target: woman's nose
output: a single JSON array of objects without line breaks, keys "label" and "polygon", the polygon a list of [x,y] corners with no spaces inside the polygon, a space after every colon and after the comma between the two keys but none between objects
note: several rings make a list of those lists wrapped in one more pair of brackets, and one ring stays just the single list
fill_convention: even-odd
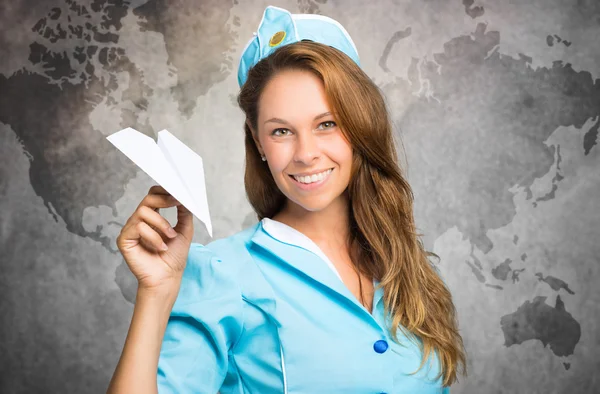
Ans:
[{"label": "woman's nose", "polygon": [[317,139],[311,131],[306,133],[299,133],[299,137],[297,141],[294,159],[299,162],[303,162],[307,164],[311,164],[314,160],[320,156],[320,148]]}]

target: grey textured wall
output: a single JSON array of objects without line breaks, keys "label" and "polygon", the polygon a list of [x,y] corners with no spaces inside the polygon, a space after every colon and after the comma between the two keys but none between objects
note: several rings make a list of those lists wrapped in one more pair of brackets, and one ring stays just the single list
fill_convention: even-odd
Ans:
[{"label": "grey textured wall", "polygon": [[[598,393],[600,362],[600,263],[600,152],[598,131],[600,123],[600,3],[596,0],[529,0],[525,2],[457,0],[335,1],[320,0],[276,1],[93,1],[8,1],[0,5],[0,306],[0,393],[104,393],[119,356],[131,317],[136,284],[114,244],[121,227],[154,182],[108,142],[104,137],[129,125],[152,136],[165,127],[204,157],[215,238],[225,237],[256,222],[243,190],[243,118],[233,99],[237,91],[236,69],[239,53],[256,28],[266,4],[278,5],[295,12],[321,13],[342,22],[356,42],[364,69],[386,94],[407,155],[402,157],[415,192],[417,222],[429,248],[442,256],[441,271],[454,296],[469,358],[470,376],[451,388],[453,393]],[[196,221],[195,243],[211,241],[200,222]],[[174,223],[176,212],[167,210],[166,217]]]}]

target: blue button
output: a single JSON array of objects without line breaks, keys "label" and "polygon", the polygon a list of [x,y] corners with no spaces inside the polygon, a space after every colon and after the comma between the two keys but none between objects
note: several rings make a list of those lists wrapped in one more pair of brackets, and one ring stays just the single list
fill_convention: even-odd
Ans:
[{"label": "blue button", "polygon": [[379,340],[375,342],[373,347],[375,351],[375,352],[380,353],[380,354],[385,352],[388,348],[388,343],[384,340]]}]

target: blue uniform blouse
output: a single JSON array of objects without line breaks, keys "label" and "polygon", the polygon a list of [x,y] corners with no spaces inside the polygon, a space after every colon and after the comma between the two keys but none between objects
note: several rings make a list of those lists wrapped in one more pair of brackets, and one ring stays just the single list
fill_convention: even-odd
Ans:
[{"label": "blue uniform blouse", "polygon": [[384,323],[382,289],[376,289],[373,299],[373,314],[369,313],[344,284],[328,258],[312,240],[285,224],[266,218],[255,225],[233,235],[204,245],[192,243],[178,296],[169,318],[160,352],[157,377],[159,393],[287,393],[291,394],[310,393],[379,393],[418,394],[449,393],[449,387],[441,387],[441,379],[433,380],[439,371],[437,355],[432,356],[417,374],[409,375],[418,368],[421,358],[419,347],[398,330],[399,345],[391,339]]}]

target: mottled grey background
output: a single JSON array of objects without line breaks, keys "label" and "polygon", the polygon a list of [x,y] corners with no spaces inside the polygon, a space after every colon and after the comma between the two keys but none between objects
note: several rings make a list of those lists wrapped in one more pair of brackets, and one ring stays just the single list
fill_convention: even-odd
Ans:
[{"label": "mottled grey background", "polygon": [[[265,6],[272,3],[295,12],[321,13],[339,20],[355,40],[364,69],[385,92],[406,153],[401,155],[416,196],[415,217],[429,249],[440,255],[442,275],[453,293],[468,354],[470,375],[451,388],[453,393],[598,393],[600,362],[600,290],[598,285],[600,252],[600,160],[598,131],[600,123],[600,1],[532,0],[525,2],[456,0],[336,1],[319,0],[277,1],[59,1],[3,1],[0,7],[0,230],[1,288],[0,393],[104,393],[116,365],[130,323],[136,284],[114,243],[121,227],[154,182],[104,138],[128,125],[154,137],[159,130],[166,128],[204,157],[215,239],[228,236],[256,222],[243,190],[243,117],[234,100],[238,89],[235,70],[241,50],[257,26]],[[195,242],[208,243],[211,239],[197,219]],[[174,224],[175,210],[164,212]]]}]

